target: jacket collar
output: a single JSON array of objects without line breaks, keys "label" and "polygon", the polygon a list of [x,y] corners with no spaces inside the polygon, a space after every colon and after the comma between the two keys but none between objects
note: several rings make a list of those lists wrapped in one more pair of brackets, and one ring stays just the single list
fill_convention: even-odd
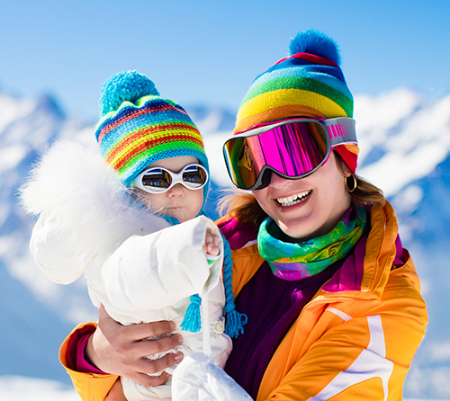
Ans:
[{"label": "jacket collar", "polygon": [[[375,300],[380,298],[388,279],[393,263],[403,264],[403,251],[398,233],[398,225],[395,213],[390,203],[386,201],[384,208],[371,208],[370,213],[370,230],[367,236],[362,237],[353,250],[353,254],[347,257],[343,265],[313,298],[317,300],[323,299],[336,301],[340,298],[351,298],[359,300]],[[258,253],[256,242],[257,229],[250,225],[244,225],[231,217],[227,216],[218,222],[219,227],[229,242],[233,250],[245,250],[247,254]],[[260,265],[252,266],[254,272],[250,273],[250,278],[258,269]]]}]

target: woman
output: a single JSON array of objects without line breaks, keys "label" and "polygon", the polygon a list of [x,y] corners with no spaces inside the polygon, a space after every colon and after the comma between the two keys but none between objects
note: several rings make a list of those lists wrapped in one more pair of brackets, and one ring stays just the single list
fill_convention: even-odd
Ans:
[{"label": "woman", "polygon": [[[418,278],[408,252],[402,248],[394,211],[377,188],[355,175],[358,151],[352,117],[353,100],[342,73],[336,43],[315,30],[297,34],[290,44],[290,57],[281,60],[257,77],[244,99],[238,114],[235,135],[224,146],[228,170],[233,183],[239,188],[251,190],[251,194],[238,195],[231,200],[227,215],[218,222],[233,251],[233,290],[236,296],[236,308],[247,315],[244,333],[235,340],[225,371],[256,400],[401,399],[403,382],[413,357],[424,334],[427,318],[425,303],[420,295]],[[159,385],[166,377],[153,378],[146,375],[175,363],[169,356],[157,361],[144,360],[145,355],[174,347],[179,339],[175,336],[144,342],[144,337],[171,332],[170,322],[123,328],[102,312],[97,330],[92,324],[77,329],[63,345],[60,355],[70,369],[67,359],[77,352],[77,339],[82,331],[92,331],[84,354],[98,369],[139,379],[146,385]],[[116,376],[107,375],[91,376],[87,373],[69,371],[80,387],[86,389],[88,385],[102,398],[107,394]]]}]

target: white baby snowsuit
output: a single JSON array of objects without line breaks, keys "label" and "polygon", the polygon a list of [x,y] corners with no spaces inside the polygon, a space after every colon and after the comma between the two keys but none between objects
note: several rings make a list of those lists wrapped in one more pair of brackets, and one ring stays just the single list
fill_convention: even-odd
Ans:
[{"label": "white baby snowsuit", "polygon": [[[203,248],[207,228],[219,236],[219,230],[212,220],[202,216],[172,227],[161,217],[153,214],[132,199],[111,168],[104,163],[99,154],[90,152],[75,143],[56,143],[42,159],[32,174],[31,180],[22,190],[22,201],[29,212],[39,215],[30,243],[30,249],[38,265],[50,279],[58,283],[67,284],[76,280],[84,271],[92,303],[98,307],[102,303],[110,316],[124,325],[165,320],[174,321],[184,340],[180,349],[185,355],[203,351],[203,329],[207,323],[209,332],[211,354],[218,366],[223,367],[231,351],[231,340],[224,332],[223,308],[226,303],[222,279],[223,247],[219,258],[212,265],[208,264]],[[129,401],[148,399],[171,399],[170,379],[165,385],[149,388],[142,386],[131,380],[122,378],[126,397]],[[193,294],[199,294],[207,304],[208,318],[202,315],[202,331],[195,333],[180,330],[180,326]]]}]

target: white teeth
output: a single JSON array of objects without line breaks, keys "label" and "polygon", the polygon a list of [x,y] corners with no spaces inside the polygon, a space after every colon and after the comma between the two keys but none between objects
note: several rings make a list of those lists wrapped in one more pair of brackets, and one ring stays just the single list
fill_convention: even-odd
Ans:
[{"label": "white teeth", "polygon": [[306,191],[304,192],[290,196],[291,197],[281,198],[277,199],[278,203],[283,206],[291,206],[295,204],[299,203],[303,201],[307,198],[311,191]]}]

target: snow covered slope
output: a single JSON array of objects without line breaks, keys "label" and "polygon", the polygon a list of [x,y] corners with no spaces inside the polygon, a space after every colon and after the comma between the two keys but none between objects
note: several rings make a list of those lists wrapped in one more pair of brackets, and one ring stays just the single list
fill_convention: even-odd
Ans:
[{"label": "snow covered slope", "polygon": [[[400,222],[400,232],[404,245],[410,250],[421,278],[423,294],[429,306],[430,322],[427,335],[419,350],[405,387],[405,397],[450,398],[450,342],[448,334],[450,324],[446,307],[450,302],[450,271],[447,267],[446,252],[450,244],[450,95],[432,102],[407,89],[400,88],[376,97],[357,96],[355,100],[355,115],[361,150],[359,174],[381,187],[396,209]],[[57,349],[62,339],[76,323],[96,318],[96,310],[90,305],[83,278],[68,286],[52,284],[37,268],[28,251],[28,241],[35,220],[24,214],[17,201],[17,191],[40,154],[52,141],[60,139],[73,139],[95,148],[93,124],[66,117],[55,100],[48,96],[37,99],[21,99],[0,91],[0,317],[5,329],[0,332],[0,375],[14,375],[53,379],[67,382],[67,376],[57,360]],[[201,106],[191,106],[188,111],[204,135],[206,150],[210,160],[213,183],[207,206],[210,216],[217,217],[215,202],[219,195],[213,191],[230,185],[223,161],[221,146],[234,127],[234,112]]]}]

